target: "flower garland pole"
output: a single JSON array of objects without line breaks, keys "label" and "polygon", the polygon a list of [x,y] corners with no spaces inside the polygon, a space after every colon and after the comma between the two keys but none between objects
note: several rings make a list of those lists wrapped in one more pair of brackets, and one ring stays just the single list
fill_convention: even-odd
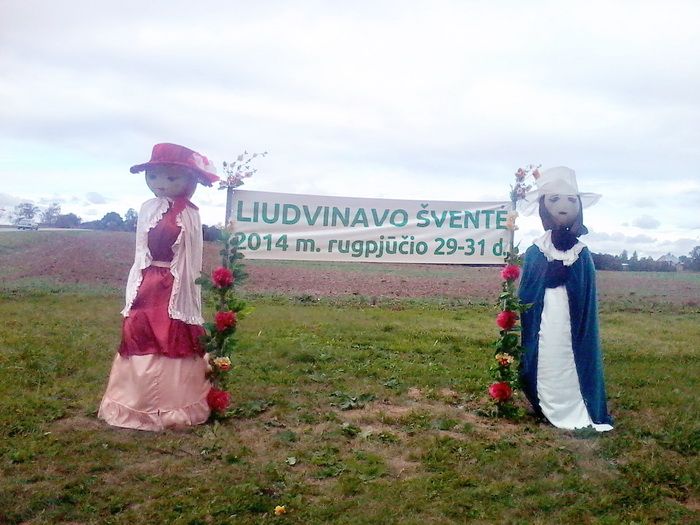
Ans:
[{"label": "flower garland pole", "polygon": [[[239,260],[243,254],[232,253],[224,265],[214,269],[211,275],[203,274],[197,281],[205,291],[209,292],[209,301],[215,303],[216,312],[214,318],[214,322],[206,322],[204,326],[206,333],[203,337],[203,343],[208,357],[209,371],[208,375],[212,386],[208,394],[207,399],[213,418],[225,416],[230,404],[231,398],[227,388],[232,364],[231,358],[238,344],[235,334],[237,329],[238,320],[244,317],[246,310],[246,303],[235,296],[234,289],[234,283],[238,283],[242,280],[241,267]],[[224,232],[226,248],[228,250],[228,234]]]},{"label": "flower garland pole", "polygon": [[514,231],[519,228],[514,224],[519,214],[515,211],[518,200],[522,199],[533,186],[526,181],[530,176],[535,179],[539,176],[538,166],[529,165],[525,168],[519,168],[515,174],[516,182],[510,193],[512,208],[507,217],[506,226],[511,231],[510,249],[505,257],[505,265],[501,271],[502,289],[498,302],[500,311],[495,320],[500,329],[500,336],[494,344],[495,350],[495,363],[490,367],[491,376],[495,381],[489,387],[488,392],[495,404],[496,414],[501,417],[516,418],[521,417],[523,411],[514,404],[514,394],[520,388],[518,368],[522,351],[519,321],[520,315],[531,306],[521,303],[517,295],[515,282],[520,277],[522,261],[518,248],[514,243]]},{"label": "flower garland pole", "polygon": [[[234,291],[234,285],[243,282],[247,275],[241,262],[244,255],[237,250],[237,238],[229,228],[225,227],[221,233],[220,240],[222,244],[221,255],[221,266],[214,269],[210,276],[204,273],[196,281],[208,294],[208,300],[215,308],[214,322],[204,323],[205,332],[203,344],[208,357],[209,370],[208,376],[212,386],[207,397],[213,418],[224,418],[231,402],[231,397],[227,387],[232,364],[231,357],[234,353],[238,343],[236,333],[238,321],[243,318],[249,309],[244,301],[237,297]],[[228,227],[233,199],[233,191],[244,184],[243,180],[252,176],[258,170],[250,168],[250,163],[254,158],[267,156],[267,152],[249,154],[245,151],[232,163],[223,162],[226,178],[221,181],[219,189],[227,189],[226,223]]]}]

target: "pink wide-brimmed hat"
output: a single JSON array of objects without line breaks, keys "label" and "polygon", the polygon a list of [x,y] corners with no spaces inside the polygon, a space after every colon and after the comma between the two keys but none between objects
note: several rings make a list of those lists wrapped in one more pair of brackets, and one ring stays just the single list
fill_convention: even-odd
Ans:
[{"label": "pink wide-brimmed hat", "polygon": [[197,174],[199,182],[206,186],[210,186],[220,178],[216,175],[216,167],[204,156],[186,147],[170,143],[160,143],[153,146],[151,158],[148,162],[141,164],[135,165],[130,168],[131,173],[138,173],[152,166],[161,165],[175,165],[184,167],[189,169]]}]

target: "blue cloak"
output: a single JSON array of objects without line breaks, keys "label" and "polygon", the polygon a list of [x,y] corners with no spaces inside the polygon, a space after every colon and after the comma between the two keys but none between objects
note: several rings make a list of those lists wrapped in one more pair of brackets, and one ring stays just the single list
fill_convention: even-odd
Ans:
[{"label": "blue cloak", "polygon": [[[591,255],[587,248],[583,248],[576,262],[571,265],[566,286],[569,302],[573,353],[582,396],[592,422],[599,424],[613,424],[607,408],[602,359],[599,337],[595,275],[595,270]],[[540,323],[544,304],[545,283],[545,274],[548,264],[544,255],[536,245],[531,245],[526,252],[519,290],[520,300],[524,303],[532,303],[533,307],[523,313],[521,318],[523,355],[520,366],[520,375],[524,392],[537,412],[542,415],[537,394],[537,367]]]}]

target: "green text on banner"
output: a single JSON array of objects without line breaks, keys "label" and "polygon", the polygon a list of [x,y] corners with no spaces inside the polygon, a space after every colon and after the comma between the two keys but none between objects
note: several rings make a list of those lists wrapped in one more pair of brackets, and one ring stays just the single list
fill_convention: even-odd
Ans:
[{"label": "green text on banner", "polygon": [[227,223],[231,224],[239,242],[239,247],[248,259],[281,259],[294,260],[458,264],[500,264],[509,246],[510,232],[506,227],[507,214],[511,206],[509,202],[457,202],[422,200],[369,199],[236,190]]}]

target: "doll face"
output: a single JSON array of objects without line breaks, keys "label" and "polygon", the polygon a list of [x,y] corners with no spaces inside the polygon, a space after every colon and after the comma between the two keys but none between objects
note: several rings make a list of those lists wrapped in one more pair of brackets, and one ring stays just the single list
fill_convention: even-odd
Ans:
[{"label": "doll face", "polygon": [[545,208],[552,217],[557,226],[570,227],[574,222],[580,212],[580,203],[577,195],[551,194],[545,196],[544,201]]},{"label": "doll face", "polygon": [[161,165],[147,168],[145,178],[149,189],[154,193],[156,197],[166,197],[170,198],[185,197],[191,197],[196,187],[197,182],[188,169],[178,166],[171,166]]}]

